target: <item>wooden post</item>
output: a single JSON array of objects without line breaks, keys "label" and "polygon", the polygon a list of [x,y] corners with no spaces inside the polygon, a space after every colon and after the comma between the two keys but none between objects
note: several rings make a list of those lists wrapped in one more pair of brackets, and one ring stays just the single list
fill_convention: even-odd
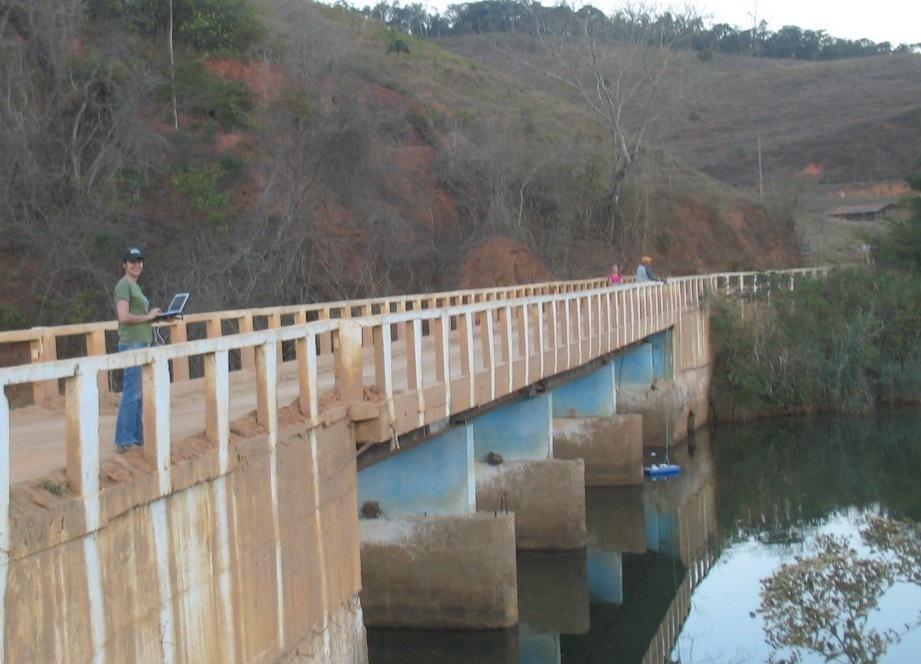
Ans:
[{"label": "wooden post", "polygon": [[[321,334],[319,340],[319,353],[322,355],[327,355],[333,353],[333,346],[332,339],[333,333],[331,330],[330,332]],[[330,320],[330,308],[324,308],[319,310],[318,315],[318,320]]]},{"label": "wooden post", "polygon": [[375,383],[389,401],[393,396],[393,377],[391,332],[389,323],[374,325],[372,332],[375,362]]},{"label": "wooden post", "polygon": [[[100,454],[99,435],[99,398],[98,383],[94,372],[78,374],[65,380],[66,463],[66,474],[71,491],[77,496],[96,496],[99,491]],[[100,526],[98,522],[89,526],[94,530]]]},{"label": "wooden post", "polygon": [[445,411],[446,415],[450,414],[451,404],[450,348],[449,344],[450,322],[447,314],[443,312],[440,317],[432,321],[432,334],[435,353],[436,375],[436,381],[444,384],[445,394]]},{"label": "wooden post", "polygon": [[309,333],[295,341],[295,349],[298,365],[299,387],[299,407],[302,414],[311,419],[318,417],[318,379],[316,343],[316,334]]},{"label": "wooden post", "polygon": [[[255,368],[255,348],[253,345],[240,349],[241,369],[251,370]],[[239,330],[241,334],[247,334],[254,331],[253,320],[252,314],[246,314],[240,319],[239,326]]]},{"label": "wooden post", "polygon": [[[56,338],[53,332],[46,330],[39,339],[30,340],[31,358],[31,364],[56,361],[57,357],[56,348]],[[33,382],[33,400],[36,405],[41,405],[45,398],[58,397],[58,380]]]},{"label": "wooden post", "polygon": [[475,389],[475,377],[476,373],[474,359],[473,315],[468,311],[459,315],[458,320],[458,334],[460,341],[460,361],[462,374],[469,379],[468,399],[467,408],[472,407],[476,404]]},{"label": "wooden post", "polygon": [[170,421],[171,413],[169,371],[167,358],[158,357],[142,367],[143,379],[143,410],[144,442],[143,451],[145,459],[154,465],[158,480],[160,496],[167,495],[171,490],[170,463],[171,441]]},{"label": "wooden post", "polygon": [[572,364],[571,346],[572,342],[571,313],[571,300],[568,298],[563,300],[563,338],[565,349],[565,369],[571,368]]},{"label": "wooden post", "polygon": [[423,426],[425,422],[424,380],[422,370],[422,319],[414,318],[406,323],[405,330],[405,335],[407,366],[407,382],[408,390],[417,392],[418,425]]},{"label": "wooden post", "polygon": [[506,394],[512,391],[513,387],[513,363],[512,330],[512,318],[511,307],[506,305],[499,309],[499,324],[500,356],[506,364],[506,379],[503,392],[500,394]]},{"label": "wooden post", "polygon": [[5,563],[10,549],[10,521],[9,517],[11,477],[11,436],[10,409],[8,400],[5,393],[4,385],[0,382],[0,553],[0,560]]},{"label": "wooden post", "polygon": [[583,340],[582,307],[581,296],[575,298],[575,318],[576,338],[577,364],[581,364],[583,361],[583,351],[582,353]]},{"label": "wooden post", "polygon": [[559,343],[558,320],[558,313],[559,301],[554,299],[548,305],[550,313],[549,322],[549,329],[550,335],[549,342],[553,350],[552,370],[554,374],[559,372],[560,368],[559,363]]},{"label": "wooden post", "polygon": [[[373,339],[372,327],[364,327],[362,330],[362,340],[363,346],[371,346]],[[373,315],[372,304],[366,304],[361,306],[360,311],[360,315],[365,318],[369,318]]]},{"label": "wooden post", "polygon": [[278,417],[277,408],[277,346],[275,342],[266,342],[256,347],[256,370],[257,422],[267,430],[270,448],[274,448],[277,444]]},{"label": "wooden post", "polygon": [[[186,355],[182,357],[176,357],[172,359],[172,372],[173,382],[187,381],[190,377],[189,359]],[[188,342],[186,322],[181,320],[170,326],[170,342],[172,345]]]},{"label": "wooden post", "polygon": [[480,329],[482,344],[484,369],[488,370],[490,377],[490,391],[489,396],[490,400],[495,399],[496,393],[496,365],[494,347],[494,326],[492,310],[487,310],[479,313]]},{"label": "wooden post", "polygon": [[538,374],[536,378],[542,378],[546,376],[545,369],[544,344],[545,333],[544,330],[544,319],[543,304],[539,303],[533,306],[534,324],[536,339],[535,343],[538,351],[538,364],[537,368]]},{"label": "wooden post", "polygon": [[219,466],[219,471],[222,475],[227,472],[229,465],[229,353],[225,350],[207,353],[204,357],[206,434],[208,439],[217,446]]},{"label": "wooden post", "polygon": [[515,387],[523,387],[529,384],[530,380],[530,337],[529,324],[528,305],[524,304],[518,307],[517,315],[519,330],[518,329],[519,347],[519,351],[523,360],[523,375],[522,384]]},{"label": "wooden post", "polygon": [[[268,316],[267,323],[267,328],[271,330],[278,329],[281,327],[281,315],[278,313],[273,313]],[[282,342],[277,343],[276,360],[280,365],[283,361],[283,355]]]},{"label": "wooden post", "polygon": [[[87,334],[86,341],[87,356],[101,356],[107,354],[106,346],[105,329],[96,329]],[[100,371],[97,376],[97,381],[98,389],[100,394],[108,394],[110,391],[107,371]],[[186,372],[188,371],[187,366],[187,357],[186,360]]]},{"label": "wooden post", "polygon": [[344,403],[363,400],[363,369],[362,346],[362,328],[360,324],[352,320],[343,320],[339,325],[338,330],[339,346],[336,353],[335,372],[336,387],[340,390],[341,396]]}]

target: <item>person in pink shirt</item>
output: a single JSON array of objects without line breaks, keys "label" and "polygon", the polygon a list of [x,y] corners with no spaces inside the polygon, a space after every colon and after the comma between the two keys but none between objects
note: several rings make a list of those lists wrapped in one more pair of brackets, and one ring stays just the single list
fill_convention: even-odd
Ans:
[{"label": "person in pink shirt", "polygon": [[619,272],[619,266],[615,264],[611,266],[610,271],[608,275],[608,279],[609,285],[618,285],[623,283],[623,278]]}]

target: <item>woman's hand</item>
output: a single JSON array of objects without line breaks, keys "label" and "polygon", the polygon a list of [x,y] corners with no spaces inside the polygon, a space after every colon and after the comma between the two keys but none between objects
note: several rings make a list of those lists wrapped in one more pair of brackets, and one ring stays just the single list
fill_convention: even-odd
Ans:
[{"label": "woman's hand", "polygon": [[154,320],[161,315],[161,309],[156,307],[148,311],[146,318],[149,322]]}]

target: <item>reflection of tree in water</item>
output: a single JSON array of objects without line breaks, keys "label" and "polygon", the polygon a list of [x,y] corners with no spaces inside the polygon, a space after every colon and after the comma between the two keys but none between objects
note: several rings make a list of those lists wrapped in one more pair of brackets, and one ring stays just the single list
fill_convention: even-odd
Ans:
[{"label": "reflection of tree in water", "polygon": [[764,630],[768,644],[776,650],[769,661],[792,663],[801,661],[804,652],[811,651],[824,657],[826,661],[861,663],[877,662],[891,644],[898,642],[905,633],[921,624],[921,615],[895,628],[878,630],[868,626],[868,621],[884,593],[897,582],[909,582],[921,586],[921,527],[916,523],[872,516],[861,530],[861,537],[870,550],[865,556],[859,553],[845,536],[821,535],[817,538],[814,555],[798,556],[762,582],[760,614],[764,617]]}]

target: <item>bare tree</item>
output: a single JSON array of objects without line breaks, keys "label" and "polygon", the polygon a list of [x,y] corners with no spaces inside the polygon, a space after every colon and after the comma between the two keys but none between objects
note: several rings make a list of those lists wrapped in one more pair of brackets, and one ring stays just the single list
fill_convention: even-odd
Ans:
[{"label": "bare tree", "polygon": [[681,16],[657,15],[642,6],[625,8],[613,16],[606,17],[596,10],[583,9],[575,15],[580,19],[576,30],[569,24],[562,26],[542,25],[536,35],[552,57],[546,65],[539,65],[545,75],[573,93],[596,123],[611,139],[611,155],[607,195],[606,234],[609,242],[625,245],[630,225],[617,214],[624,188],[638,161],[647,149],[651,131],[672,106],[668,98],[675,83],[666,78],[672,50],[679,42],[678,31],[669,28],[675,24],[694,20],[689,12]]}]

